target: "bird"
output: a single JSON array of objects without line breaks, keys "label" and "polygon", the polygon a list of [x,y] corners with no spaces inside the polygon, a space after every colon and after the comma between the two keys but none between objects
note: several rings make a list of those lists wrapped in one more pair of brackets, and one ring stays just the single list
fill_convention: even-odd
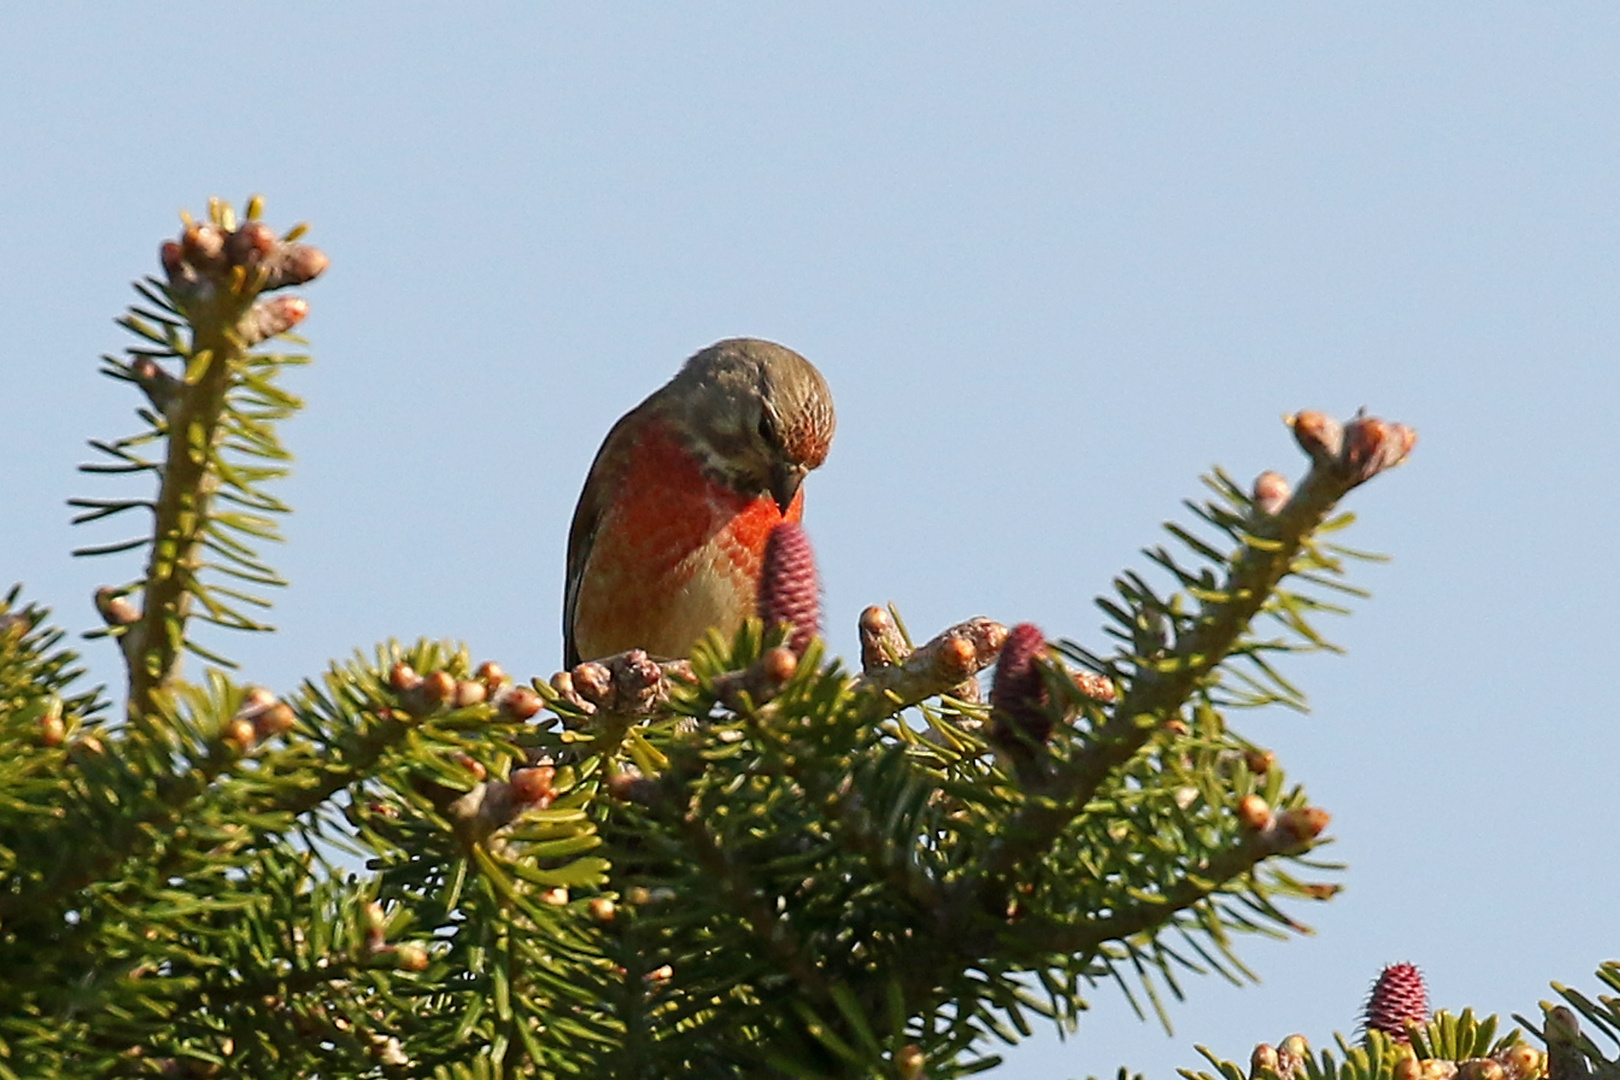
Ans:
[{"label": "bird", "polygon": [[837,423],[831,393],[823,376],[808,360],[785,346],[752,337],[722,340],[692,355],[669,382],[621,418],[610,430],[590,467],[569,531],[564,595],[563,634],[566,666],[638,648],[659,659],[684,658],[711,627],[730,635],[754,612],[766,542],[778,523],[803,519],[803,478],[826,460]]}]

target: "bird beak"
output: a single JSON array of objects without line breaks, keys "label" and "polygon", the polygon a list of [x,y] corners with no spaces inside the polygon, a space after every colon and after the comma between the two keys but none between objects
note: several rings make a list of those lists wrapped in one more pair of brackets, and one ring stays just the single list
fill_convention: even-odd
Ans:
[{"label": "bird beak", "polygon": [[785,514],[791,505],[808,470],[800,465],[779,463],[772,468],[769,485],[769,489],[780,511]]}]

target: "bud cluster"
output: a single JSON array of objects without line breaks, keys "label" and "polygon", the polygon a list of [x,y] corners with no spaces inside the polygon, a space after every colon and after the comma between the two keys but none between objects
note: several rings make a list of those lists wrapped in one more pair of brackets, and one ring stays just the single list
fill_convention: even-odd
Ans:
[{"label": "bud cluster", "polygon": [[[237,226],[234,211],[216,201],[211,204],[210,220],[199,223],[188,218],[178,239],[161,244],[159,255],[173,299],[183,307],[208,302],[225,290],[248,296],[306,283],[325,271],[329,260],[318,248],[295,242],[301,227],[281,238],[257,218],[261,206],[257,199],[249,201],[248,220]],[[266,300],[264,313],[252,314],[243,328],[249,344],[288,329],[302,319],[307,310]],[[254,326],[271,331],[253,338]]]},{"label": "bud cluster", "polygon": [[402,707],[412,716],[422,717],[442,711],[465,709],[488,703],[492,704],[505,720],[520,722],[530,719],[539,712],[543,704],[538,694],[529,687],[516,685],[498,664],[488,660],[477,668],[472,677],[459,679],[443,669],[420,675],[407,662],[399,661],[390,668],[388,684],[399,696]]},{"label": "bud cluster", "polygon": [[603,713],[640,716],[649,715],[668,700],[670,678],[690,680],[690,665],[685,661],[658,663],[642,649],[633,649],[603,659],[582,662],[569,671],[556,673],[549,682],[559,697],[587,716]]},{"label": "bud cluster", "polygon": [[1353,486],[1366,482],[1378,473],[1403,463],[1409,455],[1417,440],[1416,432],[1405,425],[1390,422],[1358,412],[1352,420],[1342,425],[1329,415],[1313,410],[1304,410],[1287,419],[1297,441],[1317,466],[1329,469],[1349,480]]},{"label": "bud cluster", "polygon": [[1261,796],[1252,794],[1240,800],[1236,808],[1237,817],[1246,830],[1254,834],[1271,849],[1278,852],[1296,852],[1306,847],[1324,831],[1332,817],[1325,809],[1310,806],[1289,808],[1276,813]]},{"label": "bud cluster", "polygon": [[267,739],[287,734],[296,725],[296,715],[293,709],[264,687],[252,687],[246,692],[241,706],[221,727],[220,740],[236,754],[245,754]]}]

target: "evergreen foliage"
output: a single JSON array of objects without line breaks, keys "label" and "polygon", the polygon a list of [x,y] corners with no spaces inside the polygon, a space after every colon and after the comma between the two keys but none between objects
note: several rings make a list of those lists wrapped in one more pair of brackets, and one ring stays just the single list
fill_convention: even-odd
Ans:
[{"label": "evergreen foliage", "polygon": [[[1236,937],[1304,930],[1283,904],[1331,897],[1330,866],[1311,858],[1327,820],[1271,756],[1228,726],[1230,709],[1305,702],[1276,664],[1285,653],[1330,648],[1311,621],[1349,596],[1339,499],[1411,451],[1411,431],[1364,416],[1343,426],[1315,412],[1291,420],[1312,464],[1296,492],[1271,473],[1250,493],[1221,472],[1144,573],[1124,573],[1104,601],[1111,652],[1069,641],[1022,652],[1023,697],[981,704],[976,681],[1008,637],[1000,624],[972,619],[915,649],[881,609],[864,614],[861,671],[824,658],[820,641],[785,640],[812,612],[707,641],[687,665],[625,653],[525,687],[448,643],[382,644],[281,696],[237,682],[218,645],[198,640],[197,623],[259,632],[262,588],[282,583],[258,549],[286,508],[266,487],[287,468],[276,425],[299,407],[276,381],[302,355],[260,349],[303,318],[304,301],[277,292],[315,278],[327,260],[293,233],[272,235],[253,200],[241,219],[221,202],[160,251],[165,275],[136,284],[142,300],[121,322],[140,342],[104,369],[145,392],[140,433],[94,446],[103,459],[86,470],[154,481],[147,496],[74,500],[85,522],[148,510],[151,528],[83,553],[144,552],[141,576],[97,595],[129,673],[122,714],[112,718],[41,611],[9,595],[0,616],[0,964],[0,1076],[952,1077],[993,1067],[994,1049],[1050,1021],[1071,1029],[1093,986],[1108,981],[1159,1014],[1186,972],[1247,978]],[[207,663],[199,678],[183,676],[183,653]]]}]

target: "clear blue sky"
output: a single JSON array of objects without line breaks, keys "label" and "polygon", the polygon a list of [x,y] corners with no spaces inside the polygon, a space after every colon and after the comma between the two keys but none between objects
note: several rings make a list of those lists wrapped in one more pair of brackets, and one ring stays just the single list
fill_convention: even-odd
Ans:
[{"label": "clear blue sky", "polygon": [[[92,626],[91,589],[133,569],[68,559],[67,548],[114,534],[68,529],[65,496],[112,490],[73,475],[86,439],[132,431],[130,388],[94,376],[97,354],[123,345],[112,322],[182,208],[263,191],[273,225],[307,218],[334,265],[308,293],[315,364],[291,380],[310,408],[284,432],[297,455],[276,636],[225,642],[255,678],[286,689],[333,657],[389,636],[451,636],[525,674],[554,670],[565,529],[586,466],[607,427],[701,345],[737,333],[776,338],[819,363],[839,401],[839,440],[807,491],[836,650],[850,654],[860,607],[892,599],[922,633],[978,613],[1101,644],[1092,600],[1217,461],[1241,476],[1302,466],[1278,415],[1300,408],[1370,409],[1422,432],[1413,463],[1353,495],[1354,542],[1395,556],[1358,574],[1377,597],[1331,629],[1350,653],[1295,665],[1316,711],[1240,719],[1334,815],[1335,854],[1351,864],[1342,898],[1304,912],[1317,937],[1245,948],[1261,986],[1188,979],[1172,1042],[1102,986],[1076,1039],[1043,1034],[1011,1053],[1004,1077],[1105,1076],[1121,1063],[1166,1079],[1204,1043],[1239,1059],[1256,1040],[1347,1031],[1380,964],[1409,958],[1425,968],[1438,1005],[1532,1012],[1552,979],[1579,984],[1620,949],[1620,735],[1614,703],[1620,304],[1620,12],[1612,4],[463,5],[458,15],[420,5],[13,5],[0,44],[0,577],[22,579],[72,627]],[[108,645],[87,648],[100,679],[116,674]]]}]

